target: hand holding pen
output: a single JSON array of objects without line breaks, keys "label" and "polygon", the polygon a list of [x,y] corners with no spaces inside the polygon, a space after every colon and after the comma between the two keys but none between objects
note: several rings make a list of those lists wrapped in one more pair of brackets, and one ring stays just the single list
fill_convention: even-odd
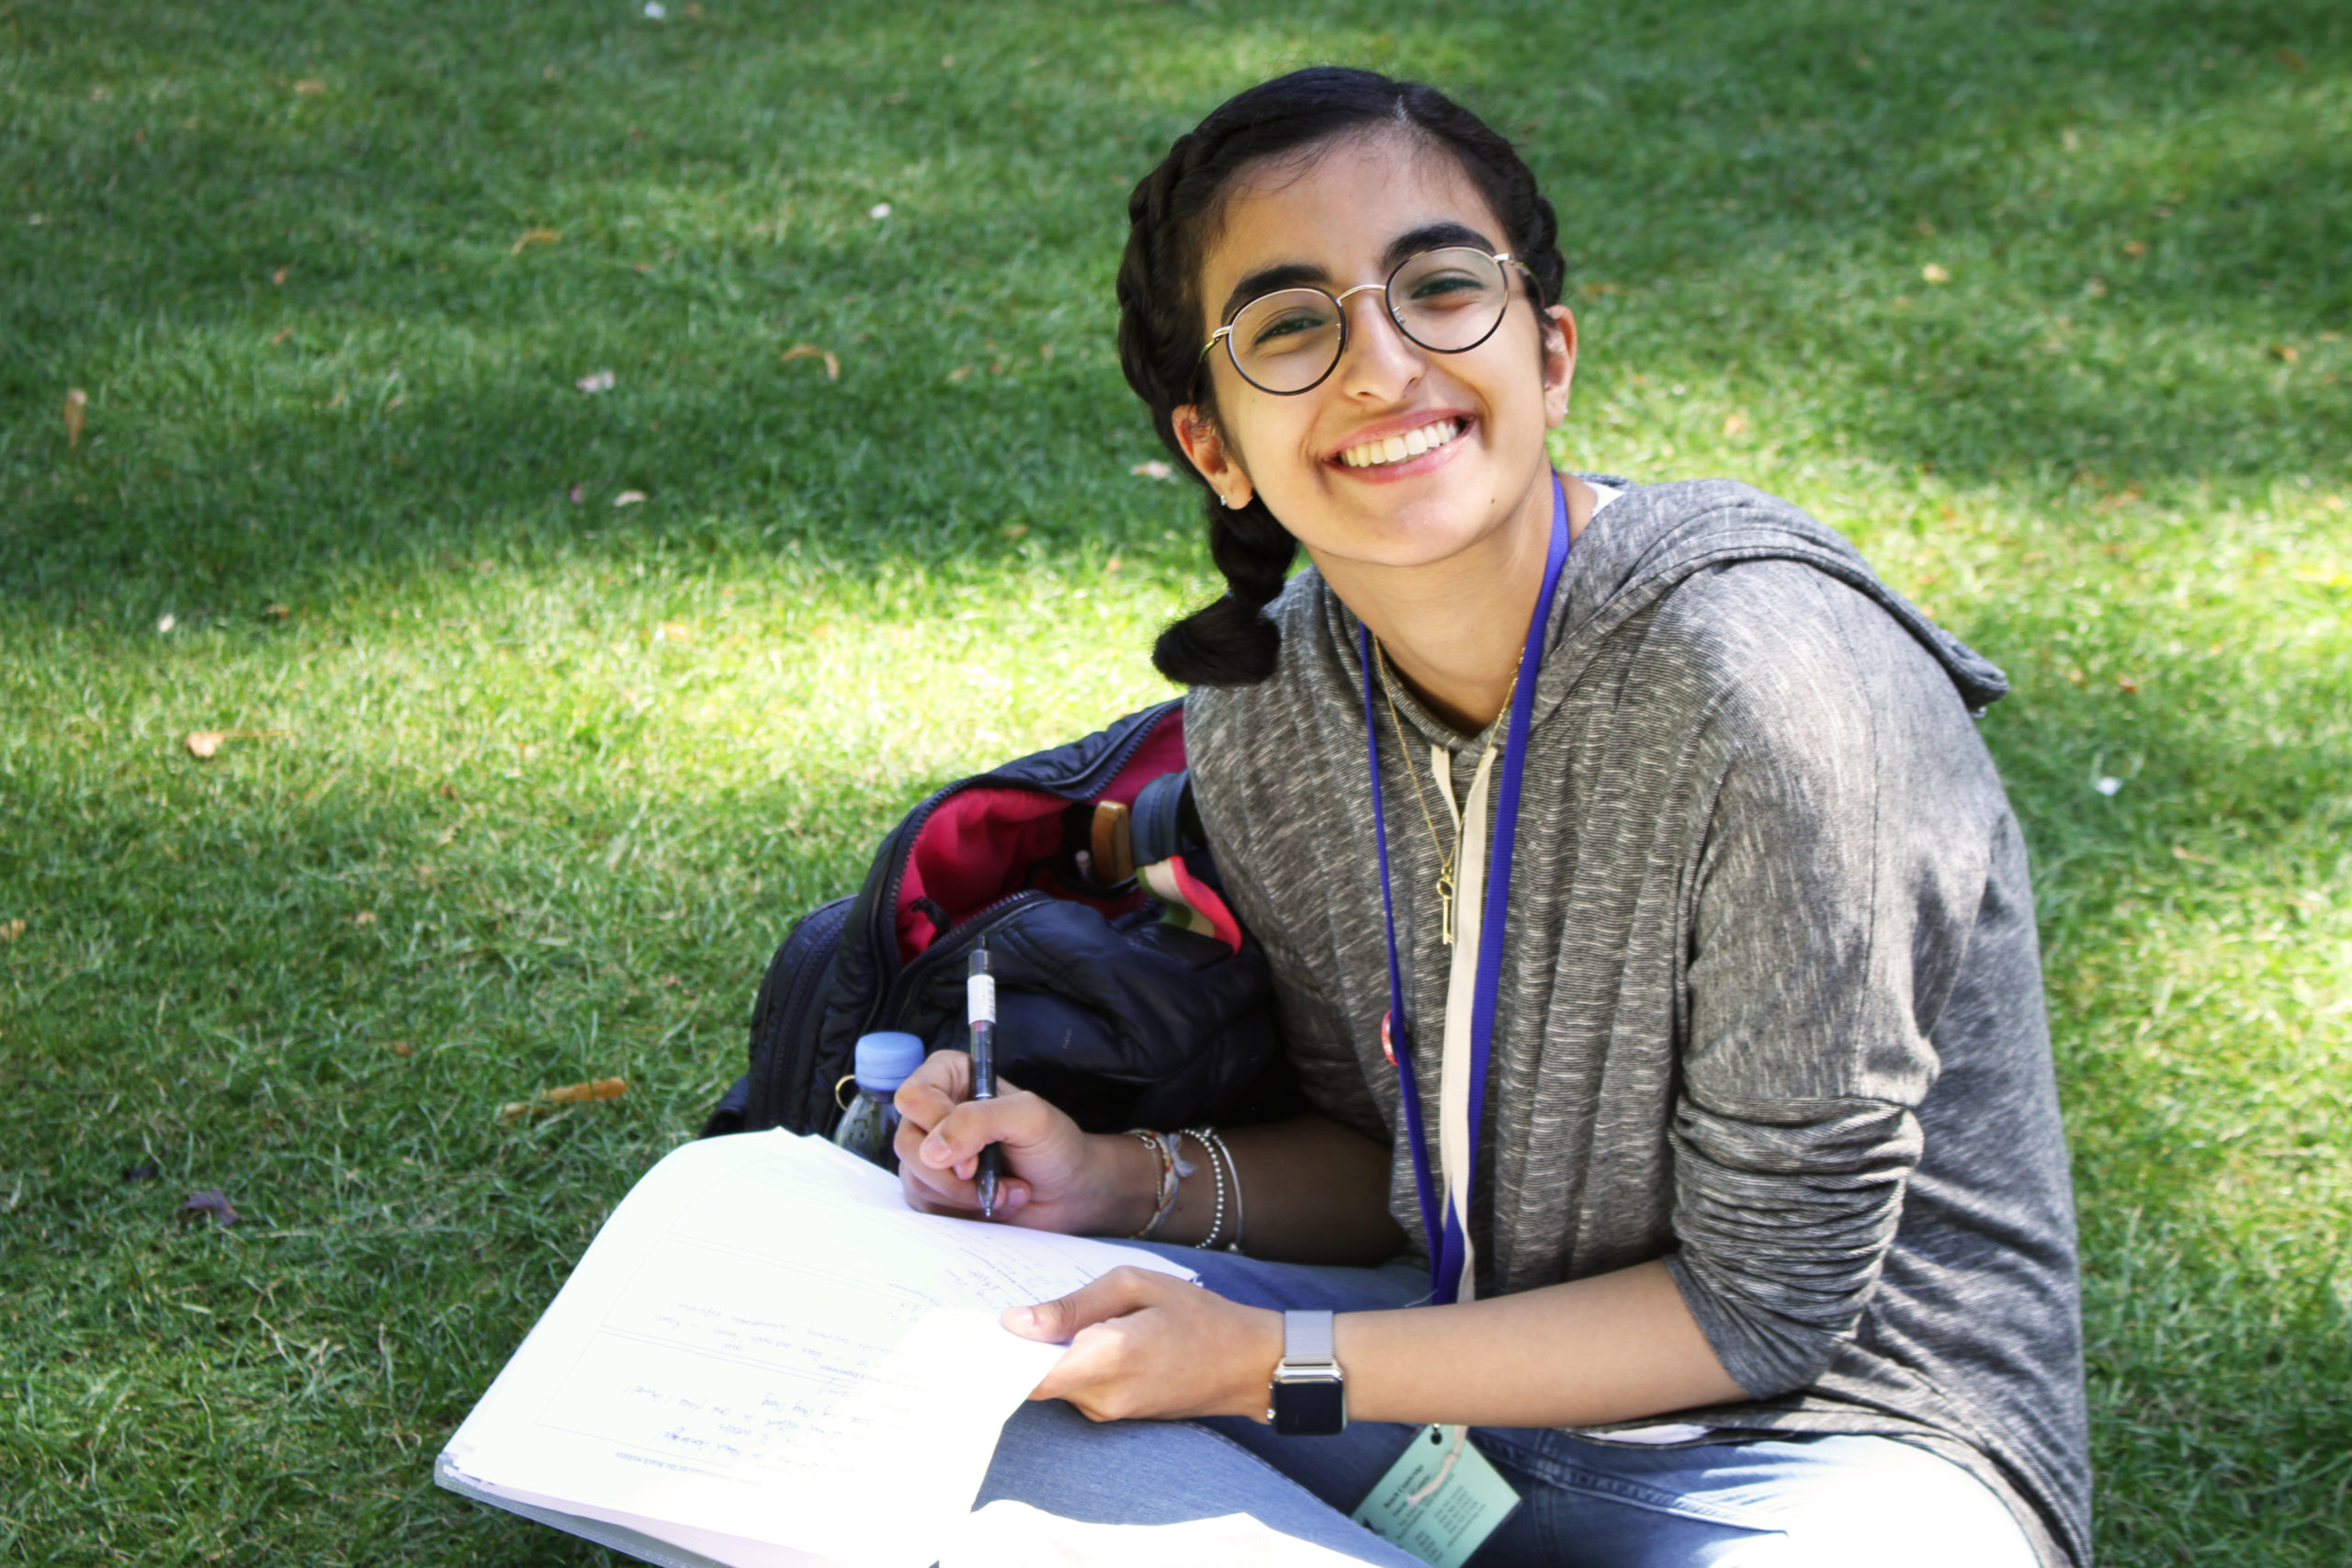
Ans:
[{"label": "hand holding pen", "polygon": [[[972,1099],[978,1101],[995,1100],[997,1088],[993,1034],[996,1021],[995,987],[984,938],[970,954],[967,978],[967,1015],[971,1036]],[[1002,1170],[1001,1145],[992,1143],[979,1151],[976,1182],[983,1218],[993,1218]]]}]

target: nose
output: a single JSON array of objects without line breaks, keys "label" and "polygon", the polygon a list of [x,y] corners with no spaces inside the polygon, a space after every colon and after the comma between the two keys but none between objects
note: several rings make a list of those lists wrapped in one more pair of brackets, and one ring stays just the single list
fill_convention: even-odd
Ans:
[{"label": "nose", "polygon": [[1356,311],[1337,372],[1343,392],[1368,401],[1393,401],[1418,380],[1427,367],[1422,350],[1404,335],[1389,310],[1385,284],[1367,284],[1355,287],[1336,297],[1345,312],[1358,295],[1372,294],[1375,300]]}]

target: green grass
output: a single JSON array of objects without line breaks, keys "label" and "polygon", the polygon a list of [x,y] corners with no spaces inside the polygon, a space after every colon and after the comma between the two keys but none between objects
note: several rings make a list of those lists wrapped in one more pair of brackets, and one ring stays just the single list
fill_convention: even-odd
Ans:
[{"label": "green grass", "polygon": [[[735,1066],[758,968],[795,911],[851,884],[878,830],[933,784],[1165,694],[1144,657],[1151,629],[1209,584],[1189,496],[1128,472],[1157,451],[1113,363],[1111,288],[1126,187],[1203,109],[1256,77],[1316,59],[1366,62],[1447,84],[1523,141],[1561,210],[1587,351],[1563,458],[1650,479],[1733,474],[1814,509],[2018,681],[1986,726],[2035,850],[2055,1031],[2082,1203],[2102,1556],[2119,1568],[2206,1560],[2334,1568],[2352,1557],[2352,13],[2335,1],[1706,4],[806,6],[719,0],[656,26],[635,5],[0,3],[0,1561],[583,1562],[596,1551],[433,1490],[428,1461],[636,1174],[688,1132]],[[507,1128],[493,1109],[543,1086],[620,1072],[628,1097]],[[176,1227],[173,1208],[218,1185],[245,1214],[233,1230]],[[209,728],[284,732],[196,760],[182,738]],[[68,451],[59,410],[86,389],[87,429]]]}]

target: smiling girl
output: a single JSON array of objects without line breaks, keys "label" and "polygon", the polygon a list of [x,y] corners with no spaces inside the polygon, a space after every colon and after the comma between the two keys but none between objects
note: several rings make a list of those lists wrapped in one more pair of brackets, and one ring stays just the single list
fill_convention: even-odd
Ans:
[{"label": "smiling girl", "polygon": [[1126,376],[1208,495],[1211,552],[1229,591],[1161,637],[1155,661],[1188,685],[1187,738],[1199,807],[1232,900],[1273,962],[1284,1040],[1314,1112],[1269,1126],[1092,1137],[1034,1094],[970,1102],[965,1058],[942,1052],[900,1093],[899,1156],[910,1202],[970,1214],[978,1151],[1002,1144],[1010,1223],[1147,1240],[1194,1265],[1205,1290],[1136,1269],[1010,1317],[1012,1329],[1071,1348],[1006,1431],[985,1492],[1075,1518],[1150,1524],[1240,1512],[1365,1562],[1413,1560],[1345,1518],[1416,1441],[1453,1456],[1437,1494],[1492,1471],[1518,1505],[1445,1504],[1492,1527],[1474,1563],[2051,1565],[2088,1562],[2087,1482],[2071,1195],[2052,1074],[2024,845],[1973,719],[2007,689],[1999,672],[1882,585],[1844,539],[1786,503],[1727,480],[1650,485],[1554,471],[1544,433],[1565,422],[1578,354],[1552,209],[1507,141],[1430,87],[1321,68],[1267,82],[1215,110],[1136,190],[1119,291]]}]

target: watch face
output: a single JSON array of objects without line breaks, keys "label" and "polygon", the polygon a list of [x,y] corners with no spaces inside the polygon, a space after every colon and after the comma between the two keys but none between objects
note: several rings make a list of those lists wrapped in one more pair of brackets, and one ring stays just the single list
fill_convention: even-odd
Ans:
[{"label": "watch face", "polygon": [[1290,1436],[1336,1435],[1344,1429],[1346,1422],[1343,1382],[1334,1377],[1276,1381],[1272,1387],[1272,1428],[1278,1435]]}]

